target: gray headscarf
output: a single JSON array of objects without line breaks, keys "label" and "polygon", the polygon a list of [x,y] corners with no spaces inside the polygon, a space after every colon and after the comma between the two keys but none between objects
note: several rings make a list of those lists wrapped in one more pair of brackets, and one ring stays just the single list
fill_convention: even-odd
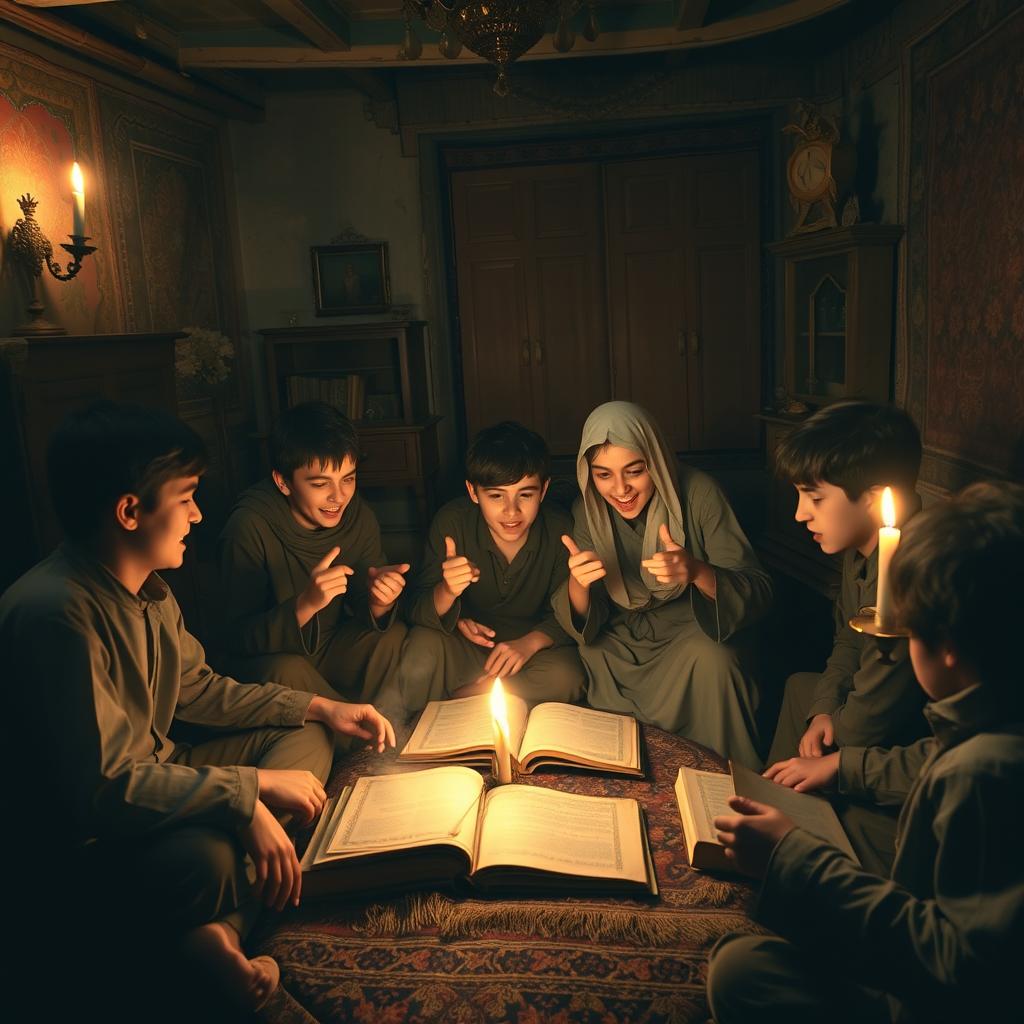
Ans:
[{"label": "gray headscarf", "polygon": [[577,474],[589,532],[596,551],[606,567],[605,585],[609,595],[620,607],[633,609],[647,606],[652,596],[662,600],[671,600],[686,589],[678,585],[659,584],[649,573],[639,572],[639,580],[623,577],[615,542],[616,527],[612,517],[618,515],[593,486],[587,454],[592,448],[612,444],[639,452],[643,456],[656,489],[648,504],[641,558],[648,559],[659,550],[659,527],[666,524],[672,537],[680,546],[685,544],[684,526],[678,493],[674,454],[651,415],[641,407],[630,402],[614,401],[596,407],[584,424],[577,462]]}]

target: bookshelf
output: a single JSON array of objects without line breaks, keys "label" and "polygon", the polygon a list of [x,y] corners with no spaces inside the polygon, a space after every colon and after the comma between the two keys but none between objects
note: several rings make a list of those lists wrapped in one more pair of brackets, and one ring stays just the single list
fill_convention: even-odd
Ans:
[{"label": "bookshelf", "polygon": [[403,320],[262,329],[259,333],[264,340],[271,419],[297,400],[320,399],[338,405],[357,424],[363,456],[359,469],[360,485],[368,487],[405,487],[414,490],[419,521],[426,528],[434,509],[434,483],[439,466],[437,424],[440,418],[430,412],[430,376],[425,321]]}]

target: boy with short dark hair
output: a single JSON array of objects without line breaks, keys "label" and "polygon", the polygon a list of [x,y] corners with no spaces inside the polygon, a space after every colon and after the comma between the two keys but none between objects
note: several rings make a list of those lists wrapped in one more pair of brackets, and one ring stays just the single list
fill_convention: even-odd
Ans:
[{"label": "boy with short dark hair", "polygon": [[226,608],[228,665],[238,678],[274,680],[299,690],[363,701],[377,701],[386,687],[397,684],[397,666],[406,627],[394,614],[409,564],[387,564],[376,516],[355,490],[360,452],[355,428],[345,416],[326,403],[306,402],[283,411],[271,437],[272,475],[241,494],[220,538],[220,562]]},{"label": "boy with short dark hair", "polygon": [[[146,940],[139,945],[156,955],[156,942],[171,938],[194,968],[210,973],[236,1006],[252,1009],[265,1002],[277,984],[278,968],[267,956],[247,960],[240,945],[258,910],[258,896],[277,909],[299,902],[301,875],[294,848],[277,816],[308,823],[323,809],[334,731],[393,745],[392,727],[372,706],[343,704],[273,685],[248,686],[214,672],[206,663],[203,649],[185,628],[177,605],[157,570],[181,566],[189,529],[202,519],[194,496],[206,458],[198,435],[169,414],[104,401],[66,419],[50,441],[49,464],[51,495],[68,540],[8,589],[0,602],[0,634],[7,673],[4,751],[9,773],[26,778],[25,799],[18,801],[19,826],[31,839],[31,855],[20,876],[39,914],[52,886],[84,869],[85,884],[66,883],[72,897],[95,891],[105,914],[116,907]],[[217,737],[190,747],[167,735],[174,719],[218,729]],[[246,865],[256,867],[253,886]]]},{"label": "boy with short dark hair", "polygon": [[817,756],[843,746],[890,746],[915,740],[927,731],[921,711],[923,698],[913,679],[905,640],[880,640],[855,632],[848,622],[862,607],[875,605],[878,565],[878,531],[881,524],[881,496],[885,485],[893,489],[899,524],[905,522],[921,507],[915,488],[921,457],[920,434],[908,415],[895,407],[864,402],[842,402],[823,408],[795,427],[786,437],[776,453],[776,473],[793,483],[799,495],[795,518],[806,525],[823,551],[829,554],[843,553],[842,581],[835,609],[835,643],[824,673],[799,673],[788,678],[768,765],[796,756]]},{"label": "boy with short dark hair", "polygon": [[897,856],[889,879],[865,871],[832,846],[799,828],[777,810],[741,797],[729,800],[736,814],[717,817],[714,826],[738,870],[763,880],[755,916],[778,936],[727,936],[712,952],[708,982],[709,1001],[717,1023],[840,1020],[856,1022],[1002,1020],[1019,1001],[1018,961],[1024,938],[1024,864],[1011,830],[1024,814],[1024,690],[1020,685],[1018,628],[1024,614],[1024,486],[1003,483],[974,485],[947,502],[929,508],[909,524],[891,565],[894,611],[910,633],[909,654],[921,688],[932,702],[925,710],[933,736],[893,750],[846,747],[824,757],[804,760],[803,789],[819,789],[838,779],[840,791],[902,805]]},{"label": "boy with short dark hair", "polygon": [[569,515],[543,503],[550,479],[548,447],[541,437],[518,423],[502,422],[479,432],[466,456],[466,495],[440,508],[430,528],[422,570],[410,614],[413,624],[403,655],[401,675],[404,701],[408,711],[420,710],[428,701],[482,692],[497,675],[508,690],[533,703],[543,701],[573,702],[582,696],[584,676],[575,646],[555,621],[550,597],[568,574],[560,538],[572,529]]}]

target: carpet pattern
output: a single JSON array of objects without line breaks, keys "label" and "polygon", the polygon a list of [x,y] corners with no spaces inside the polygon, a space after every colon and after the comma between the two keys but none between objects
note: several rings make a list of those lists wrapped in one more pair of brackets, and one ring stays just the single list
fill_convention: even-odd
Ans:
[{"label": "carpet pattern", "polygon": [[[673,787],[679,765],[720,770],[722,761],[705,749],[651,727],[643,727],[649,779],[637,780],[551,769],[520,781],[590,795],[635,797],[644,808],[660,891],[658,899],[613,899],[584,897],[501,899],[422,892],[383,901],[314,901],[269,920],[255,938],[256,951],[276,957],[290,995],[322,1023],[339,1021],[549,1024],[621,1024],[625,1022],[706,1022],[708,1014],[704,991],[708,950],[721,935],[734,931],[758,931],[746,912],[754,891],[749,885],[693,872],[686,862]],[[327,790],[332,794],[357,777],[394,769],[394,755],[358,754],[337,765]]]}]

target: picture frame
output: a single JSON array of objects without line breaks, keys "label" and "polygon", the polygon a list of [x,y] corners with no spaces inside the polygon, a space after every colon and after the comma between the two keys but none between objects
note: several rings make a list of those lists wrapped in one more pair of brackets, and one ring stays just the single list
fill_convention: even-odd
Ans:
[{"label": "picture frame", "polygon": [[365,241],[311,247],[316,317],[339,316],[387,312],[390,307],[390,284],[389,279],[387,241]]}]

